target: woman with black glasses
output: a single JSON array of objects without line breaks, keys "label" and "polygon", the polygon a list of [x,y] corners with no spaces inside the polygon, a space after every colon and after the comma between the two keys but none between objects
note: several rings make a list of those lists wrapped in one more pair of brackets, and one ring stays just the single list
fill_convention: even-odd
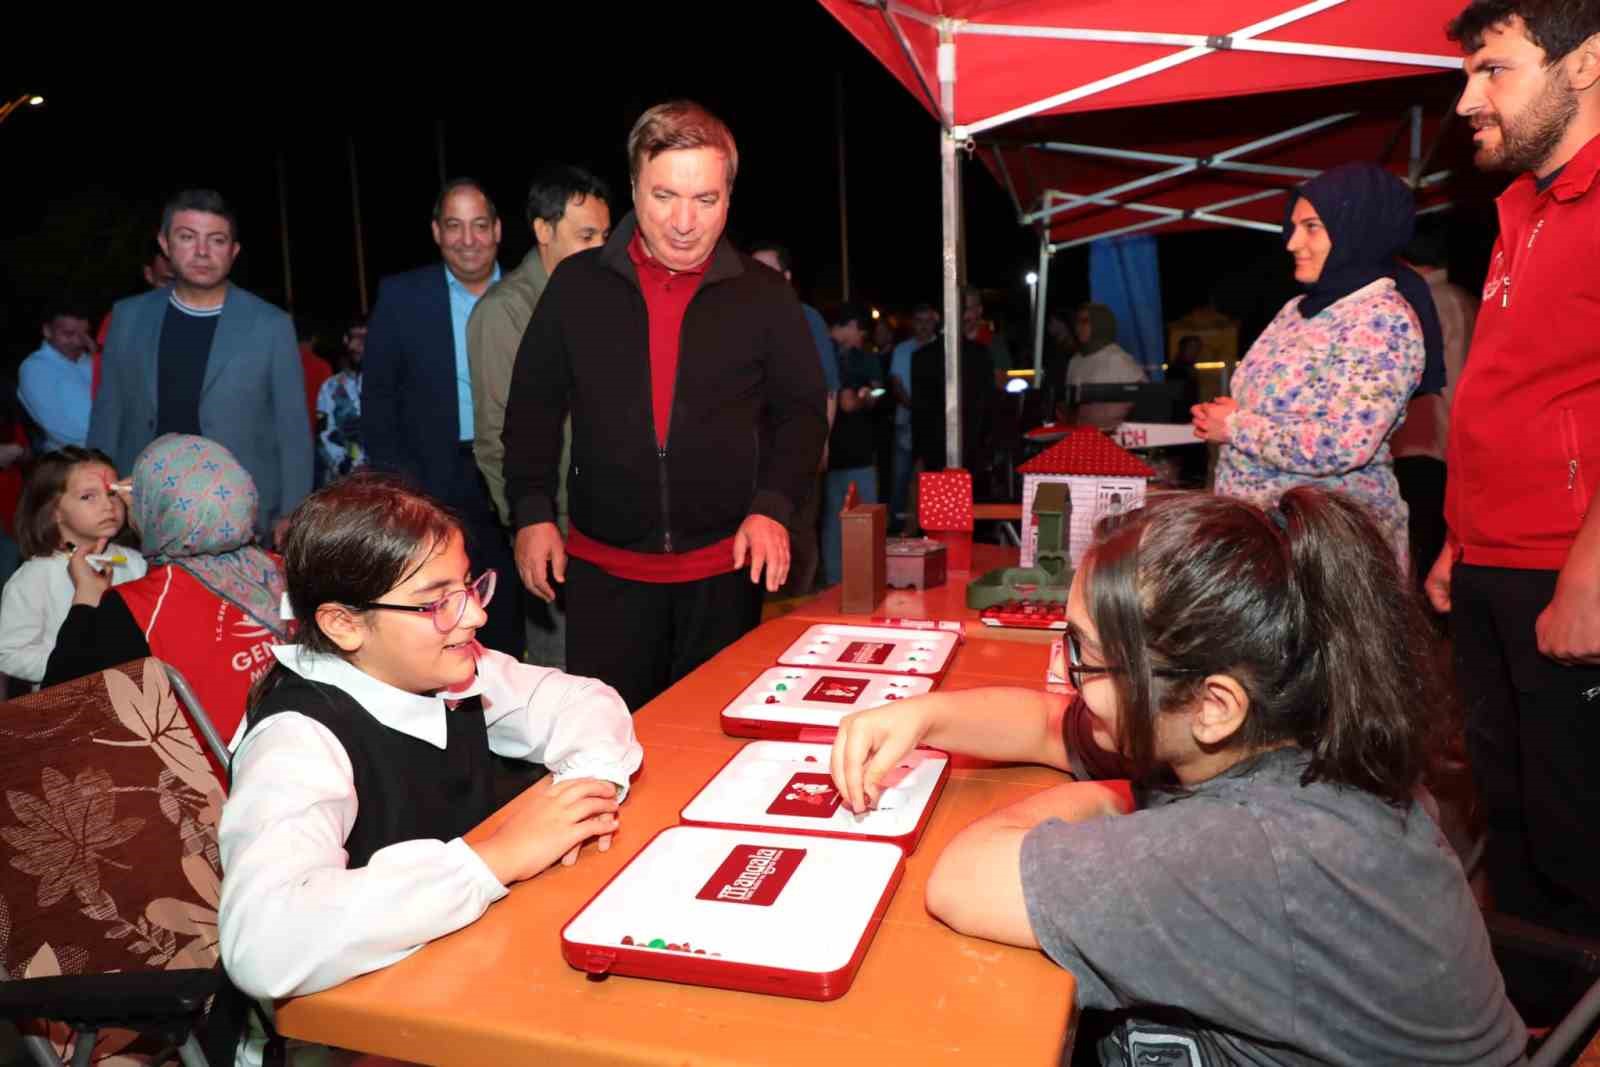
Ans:
[{"label": "woman with black glasses", "polygon": [[1297,487],[1269,511],[1238,500],[1183,493],[1104,521],[1074,580],[1067,610],[1069,671],[1078,699],[1021,689],[944,692],[847,717],[834,743],[831,774],[855,811],[875,804],[885,773],[918,743],[998,761],[1047,763],[1079,778],[979,820],[952,840],[927,882],[928,909],[959,932],[1042,950],[1077,978],[1077,1006],[1097,1011],[1079,1030],[1099,1035],[1100,1062],[1211,1064],[1507,1064],[1521,1060],[1527,1032],[1506,998],[1483,924],[1461,869],[1427,807],[1421,781],[1447,689],[1436,668],[1422,619],[1387,538],[1362,506],[1337,494]]}]

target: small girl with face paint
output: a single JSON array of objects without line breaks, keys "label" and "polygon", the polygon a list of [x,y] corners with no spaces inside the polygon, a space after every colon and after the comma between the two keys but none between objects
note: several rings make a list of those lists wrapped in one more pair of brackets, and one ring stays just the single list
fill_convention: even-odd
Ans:
[{"label": "small girl with face paint", "polygon": [[[295,644],[274,647],[277,666],[257,684],[232,761],[232,787],[219,824],[223,878],[219,918],[221,955],[230,979],[245,994],[265,1000],[314,992],[401,960],[424,944],[473,922],[512,885],[559,861],[574,862],[581,844],[594,838],[604,851],[618,825],[617,811],[643,755],[621,697],[601,682],[526,664],[479,645],[474,638],[498,579],[492,570],[473,575],[459,521],[435,502],[382,475],[357,473],[312,494],[292,514],[284,550],[288,602],[299,622]],[[494,812],[492,756],[542,763],[553,773],[513,799],[499,828],[470,844],[462,837]],[[247,1063],[260,1054],[260,1035],[243,1049]]]},{"label": "small girl with face paint", "polygon": [[19,547],[26,560],[6,583],[0,598],[0,673],[35,683],[42,681],[61,626],[74,600],[74,569],[93,570],[107,584],[121,584],[144,576],[147,562],[138,551],[110,542],[125,530],[126,506],[111,487],[118,477],[111,459],[100,451],[70,446],[41,455],[31,470],[19,502],[17,528]]},{"label": "small girl with face paint", "polygon": [[996,761],[1045,763],[1079,778],[979,820],[952,840],[927,881],[927,908],[959,932],[1042,950],[1074,975],[1086,1034],[1102,1026],[1101,1063],[1133,1065],[1154,1049],[1188,1048],[1190,1064],[1506,1064],[1520,1061],[1528,1035],[1505,993],[1478,907],[1429,806],[1421,776],[1450,691],[1428,641],[1427,623],[1386,538],[1359,503],[1320,490],[1298,487],[1270,511],[1237,499],[1176,493],[1102,522],[1069,591],[1066,643],[1075,698],[1020,688],[939,693],[846,717],[832,749],[832,777],[855,811],[875,803],[885,773],[918,743]]}]

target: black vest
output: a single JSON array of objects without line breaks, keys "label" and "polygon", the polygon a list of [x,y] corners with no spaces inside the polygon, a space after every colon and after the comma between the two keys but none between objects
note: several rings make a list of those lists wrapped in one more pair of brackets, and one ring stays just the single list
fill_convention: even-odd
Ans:
[{"label": "black vest", "polygon": [[445,750],[383,725],[346,692],[332,685],[311,682],[280,666],[281,679],[248,715],[251,730],[273,714],[294,710],[323,725],[334,735],[349,756],[359,803],[357,817],[345,842],[350,868],[364,867],[376,851],[400,842],[419,839],[450,840],[463,835],[495,811],[494,773],[480,698],[470,697],[446,714],[447,742]]}]

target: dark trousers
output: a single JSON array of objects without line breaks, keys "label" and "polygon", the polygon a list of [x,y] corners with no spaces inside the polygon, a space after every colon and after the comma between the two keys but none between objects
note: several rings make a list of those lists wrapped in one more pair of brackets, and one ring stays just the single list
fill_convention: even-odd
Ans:
[{"label": "dark trousers", "polygon": [[457,450],[453,478],[449,486],[424,487],[458,514],[462,519],[473,576],[490,567],[498,572],[495,596],[486,611],[488,620],[478,631],[477,638],[485,646],[521,660],[525,645],[523,593],[507,533],[500,523],[468,442]]},{"label": "dark trousers", "polygon": [[1487,820],[1486,867],[1498,910],[1573,932],[1600,937],[1600,757],[1600,667],[1560,665],[1538,653],[1534,623],[1554,594],[1557,572],[1456,565],[1453,574],[1451,619],[1456,675],[1466,708],[1468,752]]},{"label": "dark trousers", "polygon": [[634,712],[754,627],[760,620],[763,586],[751,583],[748,568],[699,581],[667,584],[640,582],[618,578],[587,562],[569,557],[566,575],[567,637],[567,671],[573,675],[596,677],[615,688]]},{"label": "dark trousers", "polygon": [[1416,584],[1420,587],[1443,547],[1446,535],[1444,512],[1447,472],[1446,463],[1433,457],[1417,455],[1395,458],[1393,467],[1401,497],[1407,505],[1409,513],[1408,528],[1411,564]]}]

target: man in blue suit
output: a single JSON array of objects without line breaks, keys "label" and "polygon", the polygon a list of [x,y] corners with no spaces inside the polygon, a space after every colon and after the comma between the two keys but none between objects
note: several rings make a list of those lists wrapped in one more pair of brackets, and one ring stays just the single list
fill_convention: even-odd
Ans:
[{"label": "man in blue suit", "polygon": [[502,228],[492,201],[475,181],[459,178],[446,184],[435,203],[432,232],[444,261],[383,279],[369,325],[363,372],[361,426],[371,466],[397,472],[462,516],[474,569],[496,568],[501,580],[478,637],[483,644],[520,658],[524,647],[521,590],[508,542],[473,454],[474,420],[466,331],[475,303],[501,275],[496,259]]},{"label": "man in blue suit", "polygon": [[220,193],[192,188],[179,193],[165,206],[158,241],[175,271],[173,283],[121,301],[114,306],[104,349],[102,382],[92,408],[87,443],[108,453],[125,476],[141,451],[158,436],[169,433],[199,434],[226,446],[250,474],[259,493],[258,532],[269,543],[277,525],[312,488],[312,442],[303,377],[291,318],[282,310],[228,281],[240,247],[235,216]]}]

